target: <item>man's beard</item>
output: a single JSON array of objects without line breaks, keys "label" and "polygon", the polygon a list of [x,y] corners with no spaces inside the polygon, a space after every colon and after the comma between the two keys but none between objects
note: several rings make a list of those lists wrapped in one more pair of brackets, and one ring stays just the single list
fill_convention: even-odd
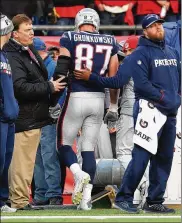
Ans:
[{"label": "man's beard", "polygon": [[163,32],[159,32],[161,33],[157,35],[150,35],[149,38],[154,41],[160,41],[164,40],[164,33]]}]

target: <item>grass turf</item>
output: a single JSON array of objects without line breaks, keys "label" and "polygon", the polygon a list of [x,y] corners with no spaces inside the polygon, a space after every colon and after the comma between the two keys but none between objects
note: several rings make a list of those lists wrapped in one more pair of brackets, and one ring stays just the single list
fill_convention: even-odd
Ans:
[{"label": "grass turf", "polygon": [[[181,211],[180,209],[176,209],[176,213],[174,214],[169,214],[170,216],[174,216],[174,218],[157,218],[159,216],[163,217],[161,216],[163,215],[147,213],[149,214],[147,214],[142,211],[141,210],[140,214],[135,215],[131,214],[131,218],[123,218],[124,216],[129,216],[129,214],[128,213],[124,213],[119,210],[110,208],[110,202],[108,198],[104,198],[104,199],[98,201],[93,204],[93,208],[91,211],[69,210],[52,210],[30,211],[18,211],[15,213],[10,214],[8,213],[2,213],[2,216],[16,216],[14,217],[23,216],[43,216],[65,216],[65,218],[53,219],[43,218],[42,220],[41,218],[35,219],[31,218],[31,217],[27,219],[12,219],[4,220],[3,218],[2,222],[152,222],[181,222],[181,218],[175,218],[175,216],[181,216]],[[74,219],[67,218],[70,216],[121,216],[122,218],[98,219],[80,218],[79,219],[73,218]],[[148,216],[156,216],[156,218],[155,219],[151,219],[146,217]],[[140,217],[141,215],[141,219],[135,218],[135,217],[135,216]]]},{"label": "grass turf", "polygon": [[70,219],[66,218],[68,219],[29,219],[31,220],[26,219],[2,220],[1,222],[20,222],[39,222],[58,222],[120,222],[124,223],[128,222],[132,223],[137,222],[145,223],[146,222],[155,223],[159,222],[160,223],[168,223],[173,222],[173,223],[177,222],[181,222],[181,219],[146,219],[148,218],[142,219],[135,219],[137,218],[129,219],[103,219],[99,220],[95,219]]},{"label": "grass turf", "polygon": [[[108,216],[121,215],[121,216],[128,215],[126,216],[130,215],[128,213],[124,213],[119,210],[113,209],[93,209],[90,211],[71,210],[46,210],[28,211],[18,211],[15,213],[1,213],[2,216]],[[149,216],[159,216],[163,215],[157,214],[145,213],[141,211],[141,213],[136,215],[137,216],[144,216],[142,215]],[[168,215],[181,216],[181,210],[177,209],[175,214],[170,214]],[[132,214],[131,216],[133,216]]]},{"label": "grass turf", "polygon": [[[181,222],[181,218],[175,218],[175,216],[180,216],[182,211],[178,209],[175,214],[169,214],[170,216],[174,216],[174,218],[158,218],[158,216],[162,217],[164,215],[157,214],[153,215],[155,214],[148,213],[148,214],[141,212],[140,214],[134,215],[132,213],[131,218],[124,218],[124,216],[129,216],[129,214],[127,214],[115,209],[94,209],[90,211],[65,210],[52,210],[30,211],[18,211],[15,213],[9,214],[11,213],[2,213],[2,216],[14,216],[15,218],[13,219],[1,219],[1,222]],[[99,219],[79,218],[79,219],[74,218],[70,219],[69,216],[120,216],[123,218],[119,218]],[[33,216],[33,217],[38,216],[65,216],[65,218],[48,219],[44,218],[40,218],[34,219],[30,217]],[[19,216],[30,216],[28,219],[15,219]],[[149,216],[152,216],[157,218],[149,218]],[[135,217],[136,215],[137,217],[136,219]],[[145,216],[145,218],[142,217]]]}]

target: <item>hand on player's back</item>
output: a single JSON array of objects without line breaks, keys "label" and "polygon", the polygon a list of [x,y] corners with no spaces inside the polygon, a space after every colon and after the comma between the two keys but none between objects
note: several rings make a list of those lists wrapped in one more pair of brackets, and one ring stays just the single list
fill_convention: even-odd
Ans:
[{"label": "hand on player's back", "polygon": [[86,69],[76,70],[74,71],[74,75],[76,79],[80,79],[83,80],[88,81],[91,74],[91,70],[86,67],[84,68]]}]

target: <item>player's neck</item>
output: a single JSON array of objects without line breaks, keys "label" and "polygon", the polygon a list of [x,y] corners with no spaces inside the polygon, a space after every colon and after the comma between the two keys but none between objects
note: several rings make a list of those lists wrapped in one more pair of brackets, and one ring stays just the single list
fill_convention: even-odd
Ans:
[{"label": "player's neck", "polygon": [[3,36],[5,37],[1,36],[0,41],[0,48],[2,51],[3,47],[7,41],[6,42],[5,36]]},{"label": "player's neck", "polygon": [[86,25],[82,25],[79,30],[79,31],[90,32],[95,32],[95,27],[94,26],[85,24]]}]

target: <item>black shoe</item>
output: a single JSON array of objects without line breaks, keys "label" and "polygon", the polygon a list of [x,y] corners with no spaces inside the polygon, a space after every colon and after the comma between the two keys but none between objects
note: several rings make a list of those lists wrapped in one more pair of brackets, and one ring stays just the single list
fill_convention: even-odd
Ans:
[{"label": "black shoe", "polygon": [[29,210],[31,211],[32,210],[43,210],[43,208],[41,207],[37,207],[32,205],[32,204],[28,204],[22,208],[17,209],[20,210],[30,211]]},{"label": "black shoe", "polygon": [[165,205],[161,204],[155,204],[149,205],[146,201],[143,207],[144,212],[160,213],[165,214],[171,213],[175,213],[175,210],[173,209],[167,208]]},{"label": "black shoe", "polygon": [[62,205],[63,204],[63,200],[62,197],[52,197],[54,198],[50,198],[49,201],[49,205]]},{"label": "black shoe", "polygon": [[126,201],[121,201],[123,202],[116,202],[113,204],[113,208],[114,206],[115,208],[123,211],[128,213],[132,213],[136,214],[140,212],[139,211],[136,207],[135,208],[133,204]]},{"label": "black shoe", "polygon": [[5,200],[5,204],[10,207],[11,207],[11,200],[9,198],[6,202]]},{"label": "black shoe", "polygon": [[32,200],[31,205],[36,206],[42,206],[50,204],[49,203],[48,199],[47,201],[35,200],[34,198],[33,201]]}]

